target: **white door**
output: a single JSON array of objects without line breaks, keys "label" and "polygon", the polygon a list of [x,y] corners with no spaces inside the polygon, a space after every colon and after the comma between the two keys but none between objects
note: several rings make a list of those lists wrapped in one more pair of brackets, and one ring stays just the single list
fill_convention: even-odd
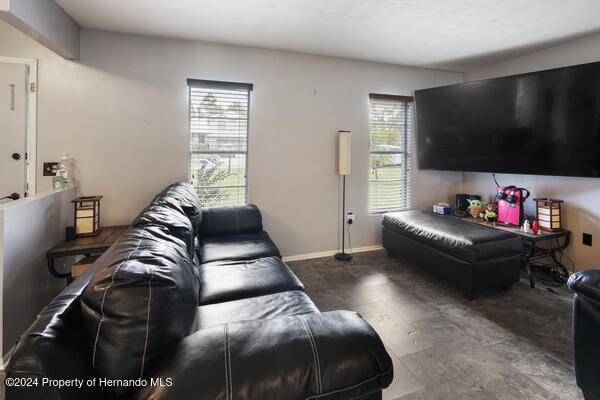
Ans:
[{"label": "white door", "polygon": [[11,200],[5,196],[22,197],[26,196],[27,186],[27,155],[26,151],[27,145],[27,72],[28,66],[23,64],[0,62],[0,204]]}]

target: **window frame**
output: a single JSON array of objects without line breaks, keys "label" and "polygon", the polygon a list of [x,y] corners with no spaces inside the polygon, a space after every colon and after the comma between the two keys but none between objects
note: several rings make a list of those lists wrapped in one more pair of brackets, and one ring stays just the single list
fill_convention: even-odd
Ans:
[{"label": "window frame", "polygon": [[[393,211],[406,210],[410,208],[411,200],[411,179],[412,147],[413,126],[414,114],[414,97],[410,96],[391,95],[385,94],[369,93],[369,178],[368,209],[369,215],[375,215]],[[374,125],[382,125],[373,121],[373,112],[374,102],[379,104],[390,103],[398,103],[399,106],[405,108],[402,112],[404,118],[401,122],[401,130],[399,138],[399,143],[395,144],[400,150],[373,150],[373,135]],[[374,156],[399,156],[402,161],[401,165],[400,178],[386,179],[373,178],[373,173],[377,172],[377,167],[373,166],[372,160]],[[374,196],[372,192],[375,183],[383,183],[385,182],[393,183],[398,181],[401,186],[399,195],[400,199],[398,203],[387,206],[376,206],[373,204]]]},{"label": "window frame", "polygon": [[[192,79],[187,79],[188,91],[188,181],[194,184],[194,180],[200,177],[194,178],[194,170],[200,170],[199,165],[195,164],[194,158],[200,154],[213,155],[218,158],[222,155],[227,155],[230,161],[237,155],[244,156],[244,180],[243,185],[209,185],[204,187],[200,185],[194,185],[201,199],[203,206],[244,204],[248,203],[248,163],[250,128],[250,93],[253,89],[253,84],[248,83]],[[241,93],[245,92],[246,99],[245,128],[245,136],[239,136],[244,144],[243,149],[226,150],[218,147],[214,149],[194,149],[193,146],[194,135],[198,134],[194,129],[194,118],[197,122],[202,118],[193,115],[196,111],[193,110],[200,105],[198,102],[194,102],[192,94],[195,90],[198,92],[214,93],[213,91],[221,91],[221,94],[228,92],[232,93],[236,92]],[[223,201],[222,199],[213,203],[206,203],[202,192],[203,188],[216,190],[239,189],[243,188],[243,200],[239,200],[239,192],[237,201]],[[222,133],[214,138],[217,142],[219,147],[223,136],[224,128],[218,128],[214,133]],[[211,119],[219,125],[223,124],[223,118],[217,117]]]}]

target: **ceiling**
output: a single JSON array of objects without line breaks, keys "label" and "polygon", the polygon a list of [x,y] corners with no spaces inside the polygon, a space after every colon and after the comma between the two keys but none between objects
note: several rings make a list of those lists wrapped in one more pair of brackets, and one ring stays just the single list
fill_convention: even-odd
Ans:
[{"label": "ceiling", "polygon": [[82,27],[87,28],[135,34],[213,42],[396,64],[457,71],[467,71],[600,32],[600,0],[436,0],[123,0],[53,0]]}]

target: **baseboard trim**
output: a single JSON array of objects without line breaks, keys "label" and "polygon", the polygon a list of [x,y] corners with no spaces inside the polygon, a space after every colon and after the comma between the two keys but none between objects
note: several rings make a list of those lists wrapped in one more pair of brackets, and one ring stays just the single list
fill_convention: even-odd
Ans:
[{"label": "baseboard trim", "polygon": [[[297,261],[310,259],[327,257],[331,257],[340,252],[341,252],[341,248],[336,250],[334,250],[319,252],[303,254],[298,255],[284,256],[283,260],[287,262],[292,261]],[[370,251],[379,250],[383,248],[381,245],[373,245],[371,246],[366,246],[350,249],[352,250],[346,249],[346,252],[355,253],[365,252]]]}]

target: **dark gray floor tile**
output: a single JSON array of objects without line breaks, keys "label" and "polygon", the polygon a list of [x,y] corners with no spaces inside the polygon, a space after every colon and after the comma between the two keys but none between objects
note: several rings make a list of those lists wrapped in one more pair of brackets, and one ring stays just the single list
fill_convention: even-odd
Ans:
[{"label": "dark gray floor tile", "polygon": [[378,333],[388,348],[398,357],[432,348],[433,344],[427,340],[420,331],[415,328],[408,323],[397,313],[385,303],[380,302],[360,306],[355,308],[365,320],[369,322]]}]

